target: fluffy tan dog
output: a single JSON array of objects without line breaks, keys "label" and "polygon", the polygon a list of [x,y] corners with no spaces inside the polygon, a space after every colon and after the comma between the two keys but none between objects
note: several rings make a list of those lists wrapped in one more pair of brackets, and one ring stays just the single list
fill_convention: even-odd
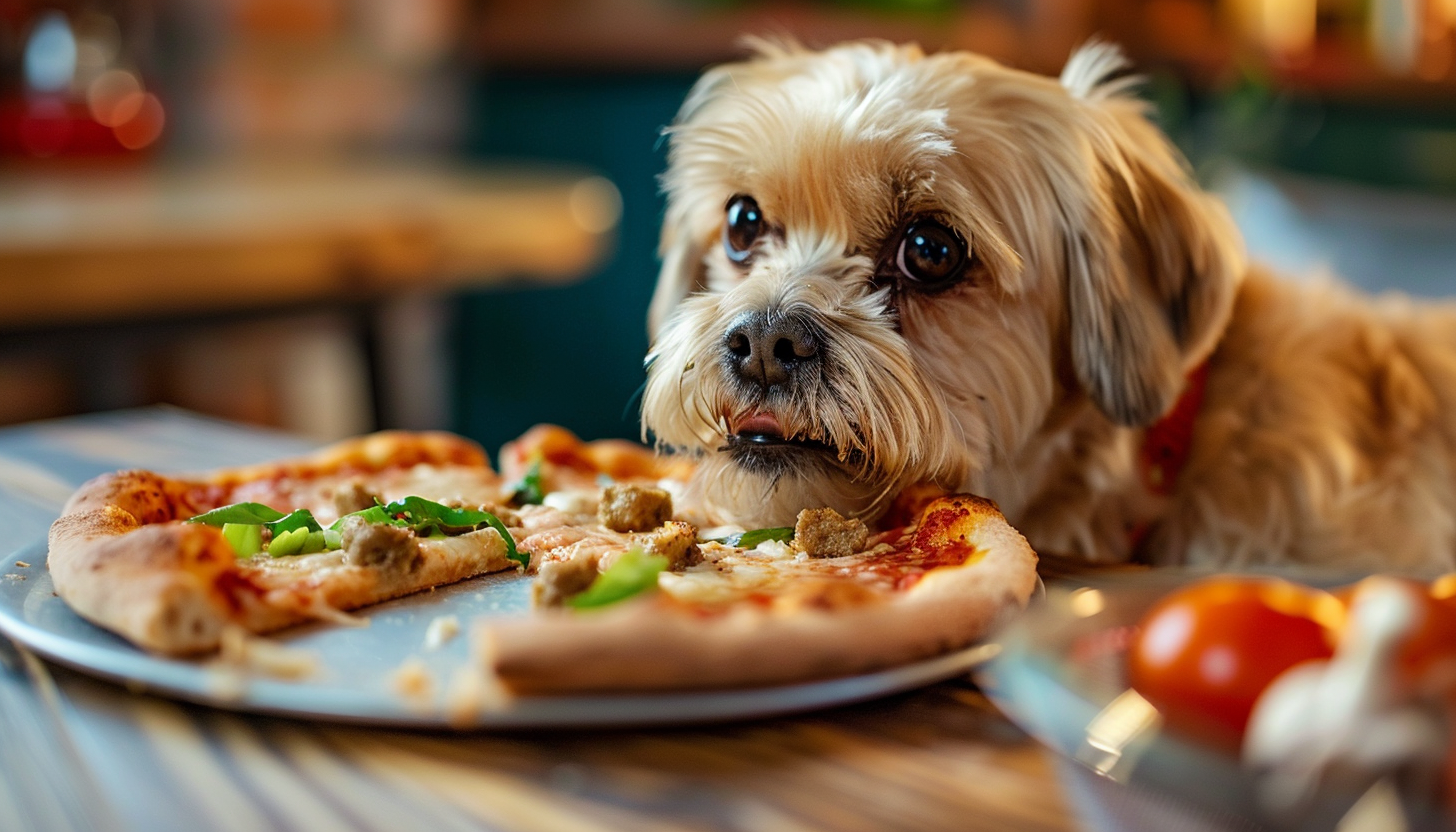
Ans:
[{"label": "fluffy tan dog", "polygon": [[802,507],[825,505],[873,518],[901,488],[921,480],[990,496],[1038,549],[1116,562],[1137,554],[1162,563],[1306,562],[1390,568],[1451,567],[1456,557],[1456,314],[1358,297],[1334,285],[1289,285],[1246,267],[1238,234],[1221,204],[1195,186],[1183,160],[1145,116],[1116,48],[1095,43],[1074,55],[1059,80],[1016,71],[970,53],[927,55],[912,47],[857,42],[820,52],[760,43],[756,58],[708,71],[687,99],[671,134],[662,271],[649,316],[654,339],[643,406],[644,427],[660,445],[701,456],[695,489],[719,521],[788,523]]}]

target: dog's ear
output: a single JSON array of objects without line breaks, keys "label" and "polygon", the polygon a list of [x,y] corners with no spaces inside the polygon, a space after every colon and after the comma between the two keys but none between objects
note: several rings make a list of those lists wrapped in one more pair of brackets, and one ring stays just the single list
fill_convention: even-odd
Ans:
[{"label": "dog's ear", "polygon": [[1224,206],[1195,184],[1182,157],[1146,117],[1144,105],[1127,93],[1134,81],[1119,50],[1107,44],[1092,43],[1075,54],[1060,77],[1077,102],[1090,170],[1084,171],[1086,187],[1070,189],[1062,198],[1067,267],[1067,298],[1073,363],[1078,379],[1101,410],[1114,421],[1131,426],[1148,425],[1164,415],[1176,400],[1188,371],[1211,352],[1226,322],[1244,268],[1241,240]]}]

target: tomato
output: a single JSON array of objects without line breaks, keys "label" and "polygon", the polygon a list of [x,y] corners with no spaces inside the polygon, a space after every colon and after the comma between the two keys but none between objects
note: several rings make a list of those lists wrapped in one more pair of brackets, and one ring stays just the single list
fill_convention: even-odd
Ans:
[{"label": "tomato", "polygon": [[1281,580],[1258,578],[1220,577],[1193,583],[1163,598],[1146,614],[1129,646],[1128,669],[1131,686],[1159,709],[1171,729],[1228,749],[1237,749],[1257,697],[1275,677],[1300,662],[1329,658],[1344,617],[1344,606],[1329,593]]}]

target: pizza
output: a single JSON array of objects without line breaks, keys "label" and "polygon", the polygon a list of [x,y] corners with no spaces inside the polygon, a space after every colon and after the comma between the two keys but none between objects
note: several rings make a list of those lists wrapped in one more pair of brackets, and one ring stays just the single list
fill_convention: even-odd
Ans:
[{"label": "pizza", "polygon": [[[344,442],[298,459],[179,477],[132,469],[104,475],[81,486],[50,529],[48,563],[58,595],[78,614],[148,650],[173,656],[217,649],[227,626],[264,633],[480,574],[514,568],[523,560],[497,514],[486,514],[501,489],[484,453],[471,442],[444,433],[386,433]],[[419,523],[368,523],[364,511],[383,516],[385,507],[410,496],[449,509],[476,508],[466,517],[436,512],[452,533],[435,535]]]},{"label": "pizza", "polygon": [[741,687],[834,677],[889,667],[969,645],[1027,602],[1036,584],[1036,555],[989,501],[969,495],[917,493],[895,515],[911,522],[875,530],[824,507],[806,507],[793,528],[714,528],[694,511],[686,487],[693,463],[620,440],[584,442],[563,429],[541,425],[502,450],[497,472],[479,446],[451,434],[386,432],[343,442],[297,459],[188,476],[129,470],[108,474],[81,486],[50,530],[48,563],[58,594],[80,615],[149,651],[169,655],[205,654],[239,631],[264,634],[314,619],[349,619],[349,611],[414,592],[488,573],[508,572],[530,582],[534,611],[526,617],[483,619],[474,628],[475,656],[507,691],[527,694]]}]

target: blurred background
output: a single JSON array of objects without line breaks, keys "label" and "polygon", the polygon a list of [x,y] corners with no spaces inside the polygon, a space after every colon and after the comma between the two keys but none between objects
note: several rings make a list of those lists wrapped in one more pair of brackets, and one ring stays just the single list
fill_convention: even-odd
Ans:
[{"label": "blurred background", "polygon": [[0,0],[0,424],[157,402],[329,439],[378,427],[451,428],[495,448],[537,421],[556,421],[587,437],[636,436],[645,311],[655,276],[663,127],[702,68],[738,56],[741,33],[790,34],[813,46],[864,36],[979,51],[1018,67],[1054,74],[1076,45],[1094,33],[1123,44],[1149,78],[1144,91],[1205,182],[1226,194],[1256,256],[1300,275],[1329,270],[1365,287],[1437,295],[1456,291],[1456,0],[365,0]]}]

